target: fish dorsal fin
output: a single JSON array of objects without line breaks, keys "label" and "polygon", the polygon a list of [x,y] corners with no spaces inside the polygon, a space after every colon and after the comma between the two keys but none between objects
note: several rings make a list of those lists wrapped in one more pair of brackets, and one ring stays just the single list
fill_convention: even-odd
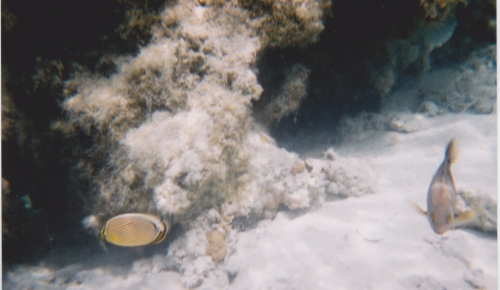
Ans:
[{"label": "fish dorsal fin", "polygon": [[449,165],[448,168],[449,173],[449,177],[451,180],[453,187],[456,192],[456,185],[454,177],[452,171],[451,167],[454,162],[458,159],[458,154],[457,137],[455,137],[451,139],[446,148],[445,155],[445,162],[442,163],[445,164],[447,160]]},{"label": "fish dorsal fin", "polygon": [[456,161],[458,157],[458,153],[457,138],[455,137],[452,139],[451,139],[447,146],[445,153],[445,157],[450,164],[450,165]]}]

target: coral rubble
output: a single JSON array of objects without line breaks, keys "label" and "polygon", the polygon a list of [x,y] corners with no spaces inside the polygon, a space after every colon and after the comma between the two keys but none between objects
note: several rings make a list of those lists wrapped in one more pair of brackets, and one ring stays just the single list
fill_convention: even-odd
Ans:
[{"label": "coral rubble", "polygon": [[[198,6],[188,1],[180,1],[176,6],[168,8],[160,15],[161,23],[155,27],[152,43],[142,48],[136,57],[121,58],[117,63],[117,72],[111,76],[98,78],[83,76],[66,83],[72,94],[63,104],[67,120],[55,126],[67,134],[83,134],[92,138],[91,154],[80,160],[81,175],[93,182],[95,191],[85,193],[88,208],[94,215],[87,218],[86,226],[96,233],[96,220],[126,212],[151,212],[167,217],[186,228],[187,245],[208,239],[208,245],[205,252],[212,259],[200,261],[197,257],[198,251],[182,244],[188,258],[180,263],[180,268],[190,278],[191,269],[186,261],[194,259],[207,267],[225,257],[226,245],[222,245],[218,233],[208,227],[206,236],[198,234],[201,228],[196,221],[206,213],[214,210],[229,221],[235,218],[258,219],[274,216],[281,204],[292,210],[305,209],[318,204],[328,194],[339,197],[363,194],[371,189],[356,186],[358,181],[350,176],[349,166],[339,167],[335,165],[338,160],[307,159],[305,163],[306,170],[298,170],[294,165],[301,161],[297,155],[278,148],[273,140],[252,116],[251,101],[259,99],[262,89],[257,80],[255,66],[257,56],[262,47],[262,39],[250,18],[249,12],[229,3],[219,6]],[[306,96],[306,82],[309,71],[301,65],[295,65],[292,69],[279,94],[268,107],[272,114],[265,114],[269,121],[278,120],[298,108],[302,99]],[[199,279],[186,278],[185,285],[191,288],[199,284]],[[170,251],[174,257],[178,251]]]}]

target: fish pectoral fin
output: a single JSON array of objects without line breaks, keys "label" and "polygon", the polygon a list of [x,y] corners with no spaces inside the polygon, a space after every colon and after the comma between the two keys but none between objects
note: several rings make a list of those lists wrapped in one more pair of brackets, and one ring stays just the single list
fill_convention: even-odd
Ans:
[{"label": "fish pectoral fin", "polygon": [[454,219],[454,226],[459,226],[466,225],[470,223],[476,219],[477,215],[475,211],[471,210],[470,210],[463,213],[457,215]]},{"label": "fish pectoral fin", "polygon": [[99,242],[102,249],[107,252],[108,250],[106,245],[104,241],[105,240],[99,239]]},{"label": "fish pectoral fin", "polygon": [[426,216],[427,214],[427,212],[415,202],[412,201],[413,207],[417,212]]}]

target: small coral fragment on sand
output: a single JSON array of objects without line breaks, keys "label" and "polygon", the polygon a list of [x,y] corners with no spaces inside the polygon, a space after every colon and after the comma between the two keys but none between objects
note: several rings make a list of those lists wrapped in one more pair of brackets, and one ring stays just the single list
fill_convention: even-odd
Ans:
[{"label": "small coral fragment on sand", "polygon": [[217,263],[218,262],[222,261],[226,255],[227,251],[226,241],[225,240],[223,234],[222,234],[217,230],[213,230],[209,232],[207,232],[206,236],[208,243],[207,248],[206,246],[205,253],[206,255],[211,257],[213,261]]}]

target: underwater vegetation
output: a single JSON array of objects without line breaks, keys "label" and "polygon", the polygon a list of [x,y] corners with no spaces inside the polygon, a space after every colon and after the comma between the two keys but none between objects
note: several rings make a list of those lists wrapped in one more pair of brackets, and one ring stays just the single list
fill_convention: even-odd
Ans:
[{"label": "underwater vegetation", "polygon": [[[25,14],[15,0],[2,5],[2,33],[4,40],[2,71],[3,223],[4,249],[19,253],[38,244],[42,253],[57,245],[45,242],[57,235],[57,243],[67,243],[70,236],[84,236],[83,244],[96,238],[108,219],[127,213],[141,213],[166,218],[183,229],[183,235],[168,246],[168,254],[176,268],[185,275],[183,282],[186,287],[200,286],[203,280],[201,269],[208,269],[231,253],[235,232],[245,229],[261,219],[272,219],[280,209],[300,212],[320,205],[324,200],[359,196],[374,191],[372,173],[357,161],[338,156],[331,148],[318,158],[301,158],[298,154],[280,147],[278,140],[287,134],[291,123],[297,124],[293,131],[313,126],[336,127],[345,115],[355,115],[364,110],[379,111],[391,99],[408,100],[397,92],[408,76],[422,76],[431,69],[434,57],[439,61],[473,55],[466,66],[471,74],[485,68],[484,77],[497,66],[493,61],[491,24],[494,20],[491,1],[422,1],[411,4],[388,0],[383,10],[373,1],[290,0],[286,1],[147,1],[141,4],[126,0],[101,5],[95,1],[45,7],[71,25],[60,32],[49,24],[40,35],[35,24],[52,15],[36,16]],[[422,100],[428,101],[428,111],[460,111],[443,98],[446,92],[434,92],[413,98],[409,110],[417,110]],[[491,93],[486,100],[476,101],[465,109],[492,113],[496,104]],[[459,100],[474,89],[464,76],[464,93],[454,98]],[[5,259],[13,262],[18,258],[8,254]],[[483,31],[483,37],[477,37],[476,29]],[[26,35],[22,41],[8,41]],[[81,14],[95,15],[90,20]],[[477,11],[487,12],[476,18]]]},{"label": "underwater vegetation", "polygon": [[[412,112],[422,103],[419,98],[435,98],[434,90],[446,90],[446,95],[452,95],[451,84],[447,84],[450,78],[439,78],[446,83],[440,88],[437,77],[432,77],[435,83],[430,83],[429,73],[441,74],[437,70],[442,66],[474,59],[471,53],[485,49],[489,44],[495,47],[496,37],[491,25],[495,22],[495,3],[491,1],[470,1],[466,4],[460,1],[446,1],[446,8],[441,10],[435,1],[424,2],[384,1],[383,6],[376,1],[335,1],[331,9],[332,16],[324,20],[325,28],[321,35],[321,41],[302,49],[292,48],[265,50],[259,59],[259,81],[265,90],[254,106],[259,109],[263,108],[276,96],[277,84],[283,83],[287,73],[294,64],[300,63],[310,70],[307,94],[300,107],[293,115],[283,118],[279,124],[270,127],[271,133],[279,142],[287,136],[310,130],[336,130],[337,122],[344,116],[356,116],[361,111],[377,113],[394,104],[402,108],[408,106]],[[429,85],[433,86],[429,91],[411,92],[411,103],[406,103],[407,99],[404,88],[424,88]],[[482,97],[481,93],[465,92],[473,87],[468,86],[458,98],[469,98],[473,99]],[[435,6],[439,17],[426,17],[424,6]],[[493,65],[486,75],[494,72],[496,61],[490,58]],[[461,81],[469,81],[468,76]],[[449,110],[440,106],[440,109]]]},{"label": "underwater vegetation", "polygon": [[285,80],[276,97],[273,97],[272,101],[268,104],[262,113],[264,118],[267,123],[279,122],[284,117],[298,110],[303,99],[307,97],[307,79],[310,72],[303,65],[297,64],[292,67],[291,71]]}]

